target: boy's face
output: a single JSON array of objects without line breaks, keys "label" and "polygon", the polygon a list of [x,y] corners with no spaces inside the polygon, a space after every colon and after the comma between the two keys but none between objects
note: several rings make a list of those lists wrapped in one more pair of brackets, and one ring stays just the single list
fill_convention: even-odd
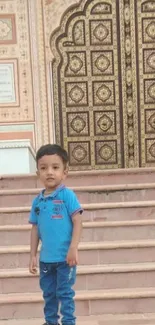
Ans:
[{"label": "boy's face", "polygon": [[56,189],[66,177],[68,172],[67,167],[66,169],[62,160],[58,155],[54,154],[55,155],[46,155],[39,159],[38,162],[38,169],[37,174],[44,185],[47,191],[52,191]]}]

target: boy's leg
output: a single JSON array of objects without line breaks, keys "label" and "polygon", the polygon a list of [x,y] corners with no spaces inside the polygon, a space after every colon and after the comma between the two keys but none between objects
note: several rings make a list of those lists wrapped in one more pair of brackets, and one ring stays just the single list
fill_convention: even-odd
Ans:
[{"label": "boy's leg", "polygon": [[62,325],[75,325],[76,317],[74,316],[75,306],[74,297],[75,293],[72,287],[75,283],[76,277],[76,267],[71,267],[65,262],[63,263],[58,263],[57,270],[57,297],[61,304],[60,312],[62,316]]},{"label": "boy's leg", "polygon": [[58,300],[56,296],[57,277],[56,264],[50,263],[46,263],[40,262],[40,286],[43,292],[43,296],[45,304],[44,308],[44,312],[46,323],[50,325],[57,325],[58,323],[59,316],[58,315]]}]

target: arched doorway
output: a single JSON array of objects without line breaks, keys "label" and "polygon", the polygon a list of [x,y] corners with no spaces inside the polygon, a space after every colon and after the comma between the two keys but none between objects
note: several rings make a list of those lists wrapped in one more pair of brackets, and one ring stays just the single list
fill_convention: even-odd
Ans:
[{"label": "arched doorway", "polygon": [[52,66],[52,73],[54,88],[54,105],[56,128],[56,140],[68,150],[69,154],[70,166],[72,170],[140,167],[155,165],[155,82],[152,77],[155,76],[155,51],[152,46],[155,41],[155,1],[129,0],[82,0],[80,5],[71,7],[63,16],[60,27],[51,37],[51,47],[55,57]]}]

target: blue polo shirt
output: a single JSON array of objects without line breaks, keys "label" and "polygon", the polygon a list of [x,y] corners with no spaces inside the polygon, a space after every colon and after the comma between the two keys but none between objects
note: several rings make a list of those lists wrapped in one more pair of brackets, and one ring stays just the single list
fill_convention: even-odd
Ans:
[{"label": "blue polo shirt", "polygon": [[47,263],[60,262],[65,261],[71,241],[72,237],[73,226],[72,217],[76,214],[83,211],[76,196],[74,192],[63,185],[61,185],[53,192],[49,196],[44,196],[44,190],[34,199],[31,210],[29,220],[30,224],[36,224],[38,228],[38,234],[41,241],[42,242],[40,254],[40,261]]}]

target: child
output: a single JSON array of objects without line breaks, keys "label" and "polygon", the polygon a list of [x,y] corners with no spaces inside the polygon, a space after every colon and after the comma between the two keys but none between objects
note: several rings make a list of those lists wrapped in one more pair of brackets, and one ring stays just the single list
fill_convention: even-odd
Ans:
[{"label": "child", "polygon": [[45,319],[46,323],[43,325],[58,325],[58,311],[60,302],[60,312],[62,316],[62,325],[75,325],[75,319],[74,312],[75,308],[74,301],[74,291],[72,288],[75,282],[76,276],[76,266],[78,262],[78,247],[82,225],[81,217],[82,209],[74,192],[62,185],[68,173],[68,156],[66,151],[59,146],[49,144],[41,147],[36,154],[37,174],[44,185],[45,189],[34,199],[30,215],[29,221],[32,225],[31,236],[31,242],[29,270],[34,275],[37,271],[37,250],[40,239],[42,244],[40,254],[40,286],[43,292],[43,296],[45,305],[44,310]]}]

